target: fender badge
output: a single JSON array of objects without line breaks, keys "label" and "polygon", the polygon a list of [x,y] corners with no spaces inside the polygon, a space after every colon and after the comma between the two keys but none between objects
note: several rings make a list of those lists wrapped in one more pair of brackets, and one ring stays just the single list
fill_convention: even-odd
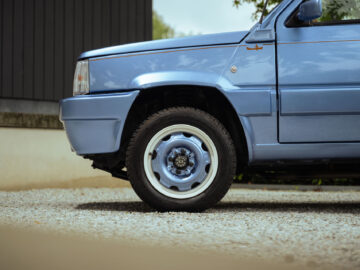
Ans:
[{"label": "fender badge", "polygon": [[253,48],[247,47],[247,50],[251,51],[254,50],[254,51],[263,50],[263,47],[259,47],[256,43],[256,46]]},{"label": "fender badge", "polygon": [[238,72],[237,71],[237,68],[234,64],[231,68],[231,72],[234,73]]}]

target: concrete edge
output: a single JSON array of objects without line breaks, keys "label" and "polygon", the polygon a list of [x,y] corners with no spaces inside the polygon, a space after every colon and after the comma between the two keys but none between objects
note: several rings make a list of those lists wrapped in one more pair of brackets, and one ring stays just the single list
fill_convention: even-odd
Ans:
[{"label": "concrete edge", "polygon": [[32,114],[23,113],[9,112],[0,112],[0,127],[15,128],[26,128],[35,129],[33,128],[42,129],[56,129],[60,130],[63,129],[63,124],[59,120],[58,115],[54,115]]},{"label": "concrete edge", "polygon": [[350,191],[355,191],[360,192],[360,186],[323,186],[301,185],[276,185],[256,184],[233,184],[230,188],[237,189],[262,190],[284,191],[312,191],[319,192],[324,191],[329,192]]},{"label": "concrete edge", "polygon": [[112,189],[117,188],[131,188],[130,182],[117,178],[112,177],[109,175],[104,176],[92,176],[72,179],[66,180],[50,181],[35,183],[13,184],[14,185],[9,184],[5,186],[0,186],[0,192],[13,192],[33,190],[52,189],[71,189],[94,188],[108,188]]},{"label": "concrete edge", "polygon": [[40,101],[24,99],[16,99],[4,98],[0,98],[0,112],[6,112],[19,113],[30,114],[53,115],[58,115],[59,111],[59,101]]}]

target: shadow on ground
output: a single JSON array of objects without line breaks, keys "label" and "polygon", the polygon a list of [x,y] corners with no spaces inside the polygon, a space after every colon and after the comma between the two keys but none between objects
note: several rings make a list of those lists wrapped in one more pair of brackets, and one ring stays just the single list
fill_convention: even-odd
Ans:
[{"label": "shadow on ground", "polygon": [[81,204],[76,207],[76,209],[81,210],[88,210],[107,211],[111,211],[130,212],[137,212],[142,213],[157,212],[151,208],[144,203],[142,202],[94,202],[96,203],[91,203]]},{"label": "shadow on ground", "polygon": [[[331,202],[311,203],[301,202],[297,203],[257,202],[248,203],[228,202],[223,202],[216,205],[212,208],[206,211],[207,213],[222,212],[311,212],[334,213],[347,213],[360,214],[360,202]],[[82,210],[113,211],[126,212],[133,212],[146,213],[157,212],[142,202],[96,202],[94,203],[79,204],[75,209]]]}]

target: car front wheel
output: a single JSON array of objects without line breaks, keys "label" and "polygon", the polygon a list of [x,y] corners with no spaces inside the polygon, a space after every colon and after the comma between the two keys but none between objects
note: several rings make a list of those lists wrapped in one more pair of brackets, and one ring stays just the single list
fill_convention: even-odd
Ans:
[{"label": "car front wheel", "polygon": [[129,145],[127,153],[127,170],[132,185],[135,191],[141,199],[154,208],[161,211],[200,211],[212,206],[224,196],[230,187],[235,171],[236,157],[232,140],[224,126],[215,118],[209,114],[197,109],[185,107],[176,107],[158,112],[147,119],[134,134]]}]

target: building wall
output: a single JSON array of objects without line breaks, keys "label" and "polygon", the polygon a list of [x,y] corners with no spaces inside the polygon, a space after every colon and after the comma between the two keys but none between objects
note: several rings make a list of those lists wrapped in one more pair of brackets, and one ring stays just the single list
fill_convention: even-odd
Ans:
[{"label": "building wall", "polygon": [[0,0],[0,98],[58,102],[61,98],[72,96],[72,86],[73,76],[76,59],[81,52],[102,47],[147,40],[152,40],[152,0]]},{"label": "building wall", "polygon": [[118,186],[122,181],[115,180],[108,174],[99,170],[92,170],[91,162],[72,153],[66,135],[58,118],[58,100],[72,95],[72,83],[76,59],[81,52],[102,47],[147,40],[152,39],[152,0],[0,0],[0,178],[0,190],[12,190],[38,188],[98,186]]},{"label": "building wall", "polygon": [[70,188],[93,187],[120,187],[128,185],[125,181],[111,177],[111,175],[100,170],[94,170],[91,166],[91,161],[78,156],[70,150],[70,146],[64,131],[60,130],[40,129],[8,128],[0,128],[0,139],[1,143],[0,152],[0,191],[5,190],[17,190],[47,188]]}]

